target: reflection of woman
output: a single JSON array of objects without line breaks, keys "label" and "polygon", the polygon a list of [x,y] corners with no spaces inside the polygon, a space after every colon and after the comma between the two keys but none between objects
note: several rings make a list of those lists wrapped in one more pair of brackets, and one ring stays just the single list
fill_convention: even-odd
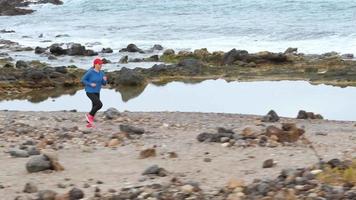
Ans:
[{"label": "reflection of woman", "polygon": [[103,62],[101,59],[98,58],[93,61],[93,67],[88,70],[84,75],[81,80],[84,84],[86,93],[92,103],[92,108],[90,112],[85,115],[87,122],[88,122],[87,127],[93,127],[94,119],[96,112],[101,109],[103,105],[101,101],[100,100],[100,93],[101,87],[102,85],[106,85],[107,81],[107,78],[104,73],[101,69],[103,64]]}]

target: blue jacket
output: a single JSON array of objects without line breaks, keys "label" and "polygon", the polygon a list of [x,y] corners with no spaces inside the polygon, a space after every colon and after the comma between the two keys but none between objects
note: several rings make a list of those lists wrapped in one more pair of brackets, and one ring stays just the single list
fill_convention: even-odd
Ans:
[{"label": "blue jacket", "polygon": [[[106,85],[107,81],[106,82],[103,78],[105,75],[103,71],[98,72],[93,69],[95,68],[90,68],[83,76],[81,80],[81,81],[85,86],[85,91],[89,93],[100,93],[101,87],[102,85]],[[96,84],[96,87],[93,87],[89,84],[94,83]]]}]

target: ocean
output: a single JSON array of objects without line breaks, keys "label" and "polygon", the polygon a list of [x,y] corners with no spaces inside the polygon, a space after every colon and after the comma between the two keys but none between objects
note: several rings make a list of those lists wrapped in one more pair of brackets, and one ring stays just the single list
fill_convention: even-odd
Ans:
[{"label": "ocean", "polygon": [[[9,17],[0,17],[0,29],[15,30],[16,33],[0,34],[1,39],[10,39],[28,46],[47,46],[56,42],[77,42],[88,45],[92,44],[93,48],[111,47],[115,50],[125,47],[128,43],[134,43],[143,48],[148,48],[155,44],[161,44],[165,47],[180,50],[191,50],[199,48],[207,48],[211,51],[221,50],[227,51],[233,48],[248,50],[250,52],[267,51],[281,52],[290,47],[297,47],[302,53],[323,53],[333,51],[341,53],[356,53],[356,1],[342,0],[206,0],[132,0],[128,1],[116,0],[64,0],[64,4],[60,6],[50,5],[35,5],[36,12],[30,15]],[[55,37],[66,34],[70,37]],[[42,41],[50,39],[50,43]],[[43,38],[37,37],[43,33]]]}]

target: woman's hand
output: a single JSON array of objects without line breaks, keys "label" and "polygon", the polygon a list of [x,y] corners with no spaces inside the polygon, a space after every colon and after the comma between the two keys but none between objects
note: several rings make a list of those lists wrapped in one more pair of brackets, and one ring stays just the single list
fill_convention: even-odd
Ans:
[{"label": "woman's hand", "polygon": [[103,79],[105,81],[107,81],[107,76],[104,76]]},{"label": "woman's hand", "polygon": [[91,83],[90,86],[92,87],[96,87],[96,83]]}]

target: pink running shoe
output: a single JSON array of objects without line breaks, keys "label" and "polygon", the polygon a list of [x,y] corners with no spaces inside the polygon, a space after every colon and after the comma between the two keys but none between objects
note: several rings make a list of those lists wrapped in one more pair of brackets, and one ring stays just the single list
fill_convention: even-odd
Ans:
[{"label": "pink running shoe", "polygon": [[94,120],[94,116],[91,115],[87,113],[88,114],[85,114],[86,119],[88,123],[93,124]]}]

